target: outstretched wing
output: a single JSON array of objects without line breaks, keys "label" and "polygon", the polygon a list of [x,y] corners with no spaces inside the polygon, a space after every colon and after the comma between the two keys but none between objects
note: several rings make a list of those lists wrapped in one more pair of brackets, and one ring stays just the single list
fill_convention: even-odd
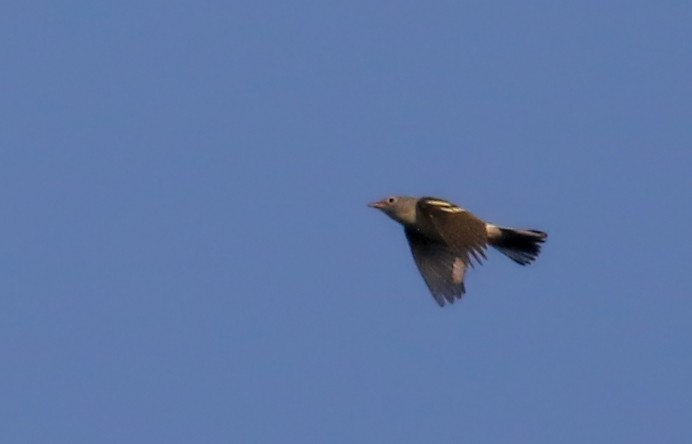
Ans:
[{"label": "outstretched wing", "polygon": [[431,293],[440,306],[444,306],[445,302],[453,303],[456,299],[460,299],[465,292],[464,279],[464,274],[467,266],[465,261],[459,257],[446,246],[438,242],[432,241],[414,229],[406,228],[405,233],[415,262]]},{"label": "outstretched wing", "polygon": [[487,236],[486,223],[469,212],[447,201],[431,197],[424,197],[418,200],[417,207],[418,221],[424,233],[432,234],[431,239],[436,236],[446,244],[456,256],[461,258],[465,265],[473,265],[470,258],[472,257],[479,263],[486,258],[485,251],[488,241]]}]

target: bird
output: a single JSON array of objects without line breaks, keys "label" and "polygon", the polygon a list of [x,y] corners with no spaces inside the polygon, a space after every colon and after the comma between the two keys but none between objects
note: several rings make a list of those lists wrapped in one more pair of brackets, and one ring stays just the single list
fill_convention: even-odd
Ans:
[{"label": "bird", "polygon": [[402,225],[414,260],[430,292],[440,307],[453,303],[463,297],[466,292],[464,281],[466,271],[476,263],[481,264],[486,258],[485,252],[489,244],[515,262],[523,266],[530,264],[536,259],[541,251],[541,246],[547,238],[547,232],[531,229],[519,229],[498,226],[484,221],[465,209],[449,201],[434,197],[390,196],[379,201],[370,203],[369,207],[378,209],[395,221]]}]

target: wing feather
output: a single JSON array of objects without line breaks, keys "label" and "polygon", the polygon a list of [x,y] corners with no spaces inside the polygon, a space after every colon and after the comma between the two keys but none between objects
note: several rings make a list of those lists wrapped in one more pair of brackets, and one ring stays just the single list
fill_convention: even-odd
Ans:
[{"label": "wing feather", "polygon": [[486,259],[485,252],[488,240],[487,235],[486,223],[469,212],[451,203],[437,198],[425,197],[420,199],[417,204],[418,223],[423,227],[423,232],[430,234],[432,239],[436,238],[444,242],[456,256],[462,258],[465,264],[473,266],[471,256],[479,263]]},{"label": "wing feather", "polygon": [[466,262],[445,245],[431,240],[414,229],[406,228],[405,233],[415,262],[432,295],[440,306],[444,306],[445,302],[452,303],[457,299],[461,298],[465,292],[464,275],[467,267]]}]

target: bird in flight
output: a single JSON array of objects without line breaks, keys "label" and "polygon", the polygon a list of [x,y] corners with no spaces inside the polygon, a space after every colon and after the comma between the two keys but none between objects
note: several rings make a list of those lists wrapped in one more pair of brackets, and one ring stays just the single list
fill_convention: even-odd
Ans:
[{"label": "bird in flight", "polygon": [[473,266],[473,260],[480,264],[486,258],[485,251],[488,245],[492,246],[520,265],[527,265],[536,259],[547,236],[543,231],[502,227],[485,222],[466,210],[448,201],[433,197],[417,197],[391,196],[380,201],[369,204],[402,225],[415,262],[432,295],[440,306],[454,302],[465,294],[464,276],[469,266]]}]

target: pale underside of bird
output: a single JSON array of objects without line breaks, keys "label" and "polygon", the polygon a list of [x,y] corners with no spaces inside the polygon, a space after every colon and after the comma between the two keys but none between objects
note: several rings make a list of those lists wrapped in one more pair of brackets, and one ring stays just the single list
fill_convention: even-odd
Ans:
[{"label": "pale underside of bird", "polygon": [[541,251],[541,245],[548,236],[543,231],[502,227],[485,222],[466,210],[448,201],[433,197],[416,198],[412,197],[392,196],[377,202],[371,203],[369,206],[380,210],[403,226],[414,260],[430,292],[440,306],[454,302],[465,294],[464,276],[468,268],[473,266],[473,261],[480,264],[486,257],[485,252],[489,244],[520,265],[527,265],[534,261]]}]

